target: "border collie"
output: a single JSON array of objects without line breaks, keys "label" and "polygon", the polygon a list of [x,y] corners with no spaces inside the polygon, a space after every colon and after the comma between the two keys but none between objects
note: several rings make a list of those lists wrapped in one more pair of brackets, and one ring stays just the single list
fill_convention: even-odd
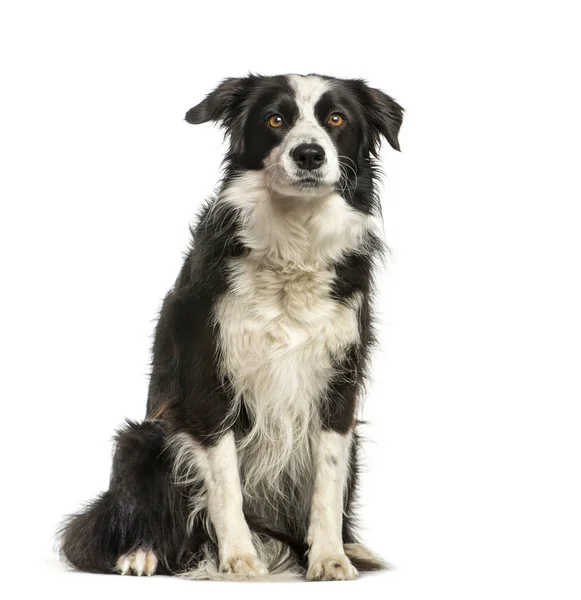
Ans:
[{"label": "border collie", "polygon": [[254,579],[287,573],[313,580],[352,580],[360,570],[380,569],[383,562],[359,542],[354,525],[353,509],[357,478],[357,417],[374,336],[372,308],[373,270],[383,248],[378,226],[380,215],[377,160],[382,137],[397,151],[403,110],[391,97],[361,81],[314,75],[251,76],[227,79],[185,115],[188,123],[218,122],[229,140],[223,180],[215,197],[202,209],[184,265],[163,303],[155,335],[146,417],[142,423],[129,422],[117,434],[109,489],[61,526],[60,551],[71,566],[84,571],[143,575],[180,574],[196,579]]}]

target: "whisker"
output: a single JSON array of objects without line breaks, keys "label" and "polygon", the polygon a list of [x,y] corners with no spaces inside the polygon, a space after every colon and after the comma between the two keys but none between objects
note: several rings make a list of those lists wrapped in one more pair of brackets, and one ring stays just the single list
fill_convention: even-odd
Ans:
[{"label": "whisker", "polygon": [[[358,184],[358,179],[357,172],[355,168],[349,164],[342,161],[341,159],[346,159],[355,164],[353,160],[348,157],[339,154],[339,158],[340,172],[345,175],[346,184],[346,188],[350,195],[350,199],[352,199]],[[355,179],[352,189],[349,188],[351,182],[349,178],[345,169],[350,169]]]}]

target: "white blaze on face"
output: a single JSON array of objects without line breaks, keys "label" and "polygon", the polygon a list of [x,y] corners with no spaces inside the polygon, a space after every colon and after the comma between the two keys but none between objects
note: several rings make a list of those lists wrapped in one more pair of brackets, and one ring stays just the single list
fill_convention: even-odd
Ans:
[{"label": "white blaze on face", "polygon": [[[295,99],[298,109],[297,119],[279,146],[275,147],[265,161],[267,180],[270,187],[276,191],[285,194],[297,194],[310,196],[326,194],[332,191],[334,185],[340,178],[339,160],[337,150],[328,133],[316,118],[315,109],[316,105],[324,93],[330,89],[331,83],[317,76],[310,76],[289,75],[289,80],[295,91]],[[312,143],[320,145],[325,152],[325,160],[323,164],[317,171],[317,175],[320,185],[315,188],[301,189],[300,180],[303,174],[292,157],[293,150],[298,146],[305,143]]]}]

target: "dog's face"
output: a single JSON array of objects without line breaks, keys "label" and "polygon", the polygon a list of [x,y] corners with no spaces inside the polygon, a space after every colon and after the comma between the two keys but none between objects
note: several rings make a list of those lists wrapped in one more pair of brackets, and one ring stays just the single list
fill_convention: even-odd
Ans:
[{"label": "dog's face", "polygon": [[310,197],[327,194],[332,190],[341,189],[345,179],[356,178],[359,166],[377,154],[381,137],[385,137],[392,147],[399,150],[398,134],[402,119],[402,109],[395,101],[381,91],[368,87],[362,80],[345,80],[314,75],[285,75],[269,77],[251,76],[226,80],[199,104],[187,112],[186,121],[195,124],[210,121],[220,122],[225,128],[230,139],[229,162],[237,168],[264,171],[269,188],[282,195]]}]

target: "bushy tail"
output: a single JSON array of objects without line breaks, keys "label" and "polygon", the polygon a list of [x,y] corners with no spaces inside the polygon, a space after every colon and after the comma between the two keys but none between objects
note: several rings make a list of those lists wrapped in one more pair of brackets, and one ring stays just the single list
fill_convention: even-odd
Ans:
[{"label": "bushy tail", "polygon": [[109,573],[114,570],[116,560],[120,553],[121,537],[115,534],[122,532],[124,528],[116,516],[114,504],[110,492],[106,492],[90,503],[80,512],[67,518],[62,524],[59,532],[60,554],[69,564],[77,569],[88,572]]},{"label": "bushy tail", "polygon": [[362,544],[358,543],[346,543],[344,546],[344,550],[346,554],[356,568],[360,572],[385,570],[389,569],[389,565],[385,561]]}]

